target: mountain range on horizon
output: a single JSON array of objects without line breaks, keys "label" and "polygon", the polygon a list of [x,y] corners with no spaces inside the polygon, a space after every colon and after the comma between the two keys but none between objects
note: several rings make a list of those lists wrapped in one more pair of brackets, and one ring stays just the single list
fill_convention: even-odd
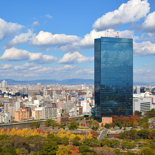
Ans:
[{"label": "mountain range on horizon", "polygon": [[[35,85],[38,83],[41,83],[42,85],[51,84],[69,85],[78,85],[83,84],[90,85],[94,84],[94,80],[92,79],[72,79],[58,80],[50,79],[52,80],[48,79],[34,80],[30,80],[26,81],[26,80],[21,81],[10,79],[5,79],[1,80],[0,81],[1,82],[4,80],[7,81],[8,86],[9,85],[24,84],[28,84]],[[149,82],[145,83],[147,82],[139,82],[135,81],[134,80],[133,85],[155,85],[155,81]]]},{"label": "mountain range on horizon", "polygon": [[[11,79],[3,79],[8,82],[6,83],[9,85],[23,84],[27,84],[36,85],[37,83],[41,83],[43,85],[49,84],[53,84],[68,85],[78,85],[83,84],[90,85],[94,84],[94,80],[92,79],[72,79],[58,80],[50,79],[52,80],[48,79],[34,80],[25,81],[27,80],[21,81],[19,81]],[[3,80],[0,80],[1,83]]]}]

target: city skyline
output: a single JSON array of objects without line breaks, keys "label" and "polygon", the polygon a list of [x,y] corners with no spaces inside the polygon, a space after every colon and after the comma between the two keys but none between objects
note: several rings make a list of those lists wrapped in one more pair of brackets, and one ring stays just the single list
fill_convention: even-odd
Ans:
[{"label": "city skyline", "polygon": [[[155,81],[154,59],[155,49],[154,39],[155,35],[154,21],[155,17],[155,2],[152,0],[129,0],[122,0],[118,1],[110,0],[107,2],[96,1],[96,4],[92,1],[78,1],[76,4],[71,1],[64,1],[66,2],[58,1],[56,2],[46,1],[46,3],[40,2],[37,3],[28,1],[26,2],[17,1],[5,1],[0,2],[1,7],[0,14],[0,61],[0,69],[1,79],[27,80],[42,79],[55,79],[60,80],[77,78],[86,79],[94,79],[94,39],[107,36],[114,37],[118,31],[121,38],[133,38],[134,42],[134,81],[148,82],[146,81]],[[5,4],[9,2],[9,6]]]}]

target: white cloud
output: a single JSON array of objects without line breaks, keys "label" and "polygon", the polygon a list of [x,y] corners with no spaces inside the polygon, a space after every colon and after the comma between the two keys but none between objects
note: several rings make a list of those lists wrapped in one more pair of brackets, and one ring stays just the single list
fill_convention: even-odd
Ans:
[{"label": "white cloud", "polygon": [[48,32],[40,31],[38,35],[32,38],[30,42],[30,45],[37,46],[59,46],[67,44],[70,44],[75,41],[79,39],[80,38],[74,35],[57,34],[55,34],[53,35],[52,33]]},{"label": "white cloud", "polygon": [[34,21],[33,24],[33,26],[39,26],[40,25],[38,21]]},{"label": "white cloud", "polygon": [[6,49],[2,56],[0,58],[1,60],[6,61],[28,61],[38,63],[52,63],[56,61],[57,59],[56,57],[49,55],[42,55],[42,53],[31,53],[26,50],[19,49],[13,48],[9,48],[11,49]]},{"label": "white cloud", "polygon": [[22,66],[26,67],[30,67],[35,65],[32,63],[26,63]]},{"label": "white cloud", "polygon": [[11,40],[12,41],[7,42],[5,48],[6,48],[10,47],[15,46],[21,43],[25,43],[29,40],[33,33],[31,30],[27,30],[29,31],[27,33],[23,33],[17,36],[14,36],[16,37]]},{"label": "white cloud", "polygon": [[133,46],[134,48],[134,56],[142,56],[151,55],[155,55],[155,44],[154,44],[149,41],[145,41],[141,43],[137,43],[135,41]]},{"label": "white cloud", "polygon": [[144,22],[140,25],[136,25],[134,24],[130,27],[133,29],[140,30],[144,32],[148,33],[148,34],[151,38],[153,36],[154,38],[155,34],[155,12],[151,12],[153,13],[149,13],[146,18]]},{"label": "white cloud", "polygon": [[21,25],[16,23],[10,23],[12,22],[7,23],[7,22],[0,18],[0,40],[1,40],[14,34],[19,30],[23,28],[24,26]]},{"label": "white cloud", "polygon": [[48,14],[44,16],[48,17],[46,18],[52,18],[54,17]]},{"label": "white cloud", "polygon": [[[70,44],[63,46],[62,46],[57,49],[61,49],[63,51],[78,51],[82,49],[86,49],[93,48],[94,46],[94,39],[102,37],[115,37],[117,34],[117,32],[112,29],[108,30],[108,33],[106,29],[106,31],[96,31],[94,28],[90,33],[85,35],[84,38],[71,44]],[[134,36],[134,32],[132,31],[126,30],[124,31],[117,31],[119,32],[119,36],[123,38],[133,38]]]},{"label": "white cloud", "polygon": [[38,76],[40,75],[32,74],[26,74],[22,76],[27,77],[34,76]]},{"label": "white cloud", "polygon": [[29,70],[37,70],[41,68],[43,66],[37,66],[29,68]]},{"label": "white cloud", "polygon": [[89,74],[94,74],[94,70],[90,69],[81,69],[75,72],[77,73],[80,74],[78,73]]},{"label": "white cloud", "polygon": [[148,69],[134,69],[133,72],[135,74],[147,74],[152,71]]},{"label": "white cloud", "polygon": [[0,65],[0,70],[12,69],[14,66],[10,64],[2,64],[4,65]]},{"label": "white cloud", "polygon": [[114,29],[118,26],[121,25],[128,23],[137,21],[146,16],[150,9],[149,4],[147,1],[148,0],[131,0],[126,3],[124,3],[118,8],[119,9],[112,12],[109,12],[104,15],[100,18],[97,19],[93,25],[93,27],[99,31],[111,28]]},{"label": "white cloud", "polygon": [[16,66],[15,65],[14,70],[22,70],[26,68],[23,66]]},{"label": "white cloud", "polygon": [[71,63],[69,64],[74,63],[79,63],[86,62],[90,62],[94,60],[94,57],[86,57],[79,53],[80,52],[69,53],[71,52],[67,53],[63,56],[63,58],[59,60],[59,63],[65,63],[63,64],[67,63]]}]

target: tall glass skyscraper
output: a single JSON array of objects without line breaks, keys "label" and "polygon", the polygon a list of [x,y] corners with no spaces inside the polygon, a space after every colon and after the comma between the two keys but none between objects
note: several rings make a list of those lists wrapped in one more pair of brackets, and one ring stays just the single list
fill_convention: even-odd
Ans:
[{"label": "tall glass skyscraper", "polygon": [[125,116],[132,115],[133,113],[133,39],[121,38],[100,37],[102,38],[96,39],[95,40],[94,48],[95,48],[95,82],[95,103],[94,114],[93,114],[96,120],[101,121],[102,116],[103,117],[109,117],[113,115],[122,116],[120,115]]}]

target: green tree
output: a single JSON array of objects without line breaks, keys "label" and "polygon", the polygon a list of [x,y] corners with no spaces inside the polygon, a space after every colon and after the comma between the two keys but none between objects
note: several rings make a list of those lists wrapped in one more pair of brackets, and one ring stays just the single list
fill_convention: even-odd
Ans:
[{"label": "green tree", "polygon": [[133,140],[134,139],[137,137],[137,131],[132,129],[133,130],[128,131],[130,132],[130,136]]},{"label": "green tree", "polygon": [[40,151],[43,147],[43,145],[44,145],[46,141],[45,140],[47,139],[41,136],[37,135],[36,136],[32,136],[28,137],[28,141],[30,142],[28,142],[30,146],[31,150],[31,151],[36,152]]},{"label": "green tree", "polygon": [[112,126],[111,125],[107,123],[106,123],[104,127],[108,129]]},{"label": "green tree", "polygon": [[45,143],[42,150],[40,151],[40,155],[56,155],[56,151],[58,150],[58,146],[56,142],[53,141]]},{"label": "green tree", "polygon": [[121,129],[123,125],[121,124],[120,120],[117,119],[115,124]]},{"label": "green tree", "polygon": [[143,124],[144,123],[148,122],[148,118],[144,117],[145,118],[141,118],[139,121],[139,125]]},{"label": "green tree", "polygon": [[151,110],[146,112],[146,114],[148,117],[149,118],[155,117],[155,109],[154,108],[152,109]]},{"label": "green tree", "polygon": [[50,126],[55,127],[56,126],[56,122],[55,121],[51,119],[47,119],[45,122],[45,124],[48,128]]},{"label": "green tree", "polygon": [[101,146],[105,146],[105,145],[109,147],[110,147],[111,143],[110,144],[110,140],[106,139],[101,139],[101,143],[100,141]]},{"label": "green tree", "polygon": [[136,145],[134,143],[126,141],[123,141],[122,144],[122,148],[125,149],[131,149],[135,147]]},{"label": "green tree", "polygon": [[72,130],[77,129],[78,125],[79,124],[75,121],[71,121],[73,122],[70,122],[68,126],[69,130]]},{"label": "green tree", "polygon": [[112,139],[111,141],[110,139],[110,147],[115,148],[119,146],[120,145],[120,141],[116,139]]},{"label": "green tree", "polygon": [[146,147],[145,147],[141,149],[137,152],[137,155],[155,155],[155,151],[150,148]]},{"label": "green tree", "polygon": [[62,139],[61,137],[61,144],[68,145],[69,143],[69,139],[67,137],[63,137]]},{"label": "green tree", "polygon": [[80,153],[85,154],[87,154],[85,153],[90,151],[90,147],[85,144],[84,144],[80,146],[79,145],[79,149]]},{"label": "green tree", "polygon": [[35,128],[33,127],[38,128],[40,127],[40,123],[36,122],[32,122],[30,125],[31,128]]},{"label": "green tree", "polygon": [[86,139],[82,142],[85,144],[89,146],[99,146],[100,145],[100,141],[97,140],[99,139],[95,139],[93,138],[91,139]]},{"label": "green tree", "polygon": [[139,131],[138,130],[138,134],[140,137],[145,139],[148,138],[150,132],[146,129],[143,129]]},{"label": "green tree", "polygon": [[135,111],[135,114],[139,116],[143,115],[141,114],[143,113],[139,111]]},{"label": "green tree", "polygon": [[121,149],[115,149],[114,152],[118,155],[122,155],[121,151],[119,150]]},{"label": "green tree", "polygon": [[77,146],[81,145],[80,144],[79,140],[80,142],[80,139],[77,135],[72,141],[72,143],[76,145]]}]

